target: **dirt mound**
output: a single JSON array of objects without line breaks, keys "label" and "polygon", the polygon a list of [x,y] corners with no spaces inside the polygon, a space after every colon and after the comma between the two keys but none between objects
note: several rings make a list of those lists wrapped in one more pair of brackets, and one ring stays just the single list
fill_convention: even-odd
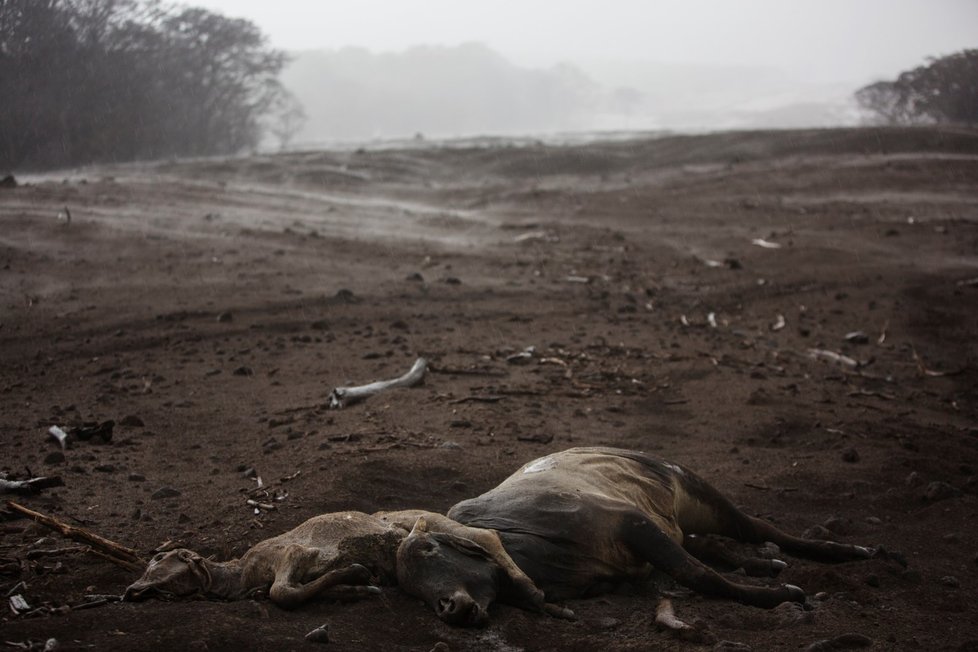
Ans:
[{"label": "dirt mound", "polygon": [[[574,445],[608,445],[650,450],[696,469],[747,509],[799,534],[806,530],[903,552],[910,566],[880,561],[829,566],[794,559],[779,580],[801,585],[814,597],[812,612],[771,613],[672,590],[678,617],[698,621],[718,640],[771,650],[829,640],[870,642],[873,649],[968,649],[978,638],[975,496],[978,457],[978,188],[978,133],[963,130],[871,129],[729,133],[562,146],[420,147],[372,152],[320,152],[101,168],[62,178],[28,178],[0,194],[0,370],[2,469],[11,479],[57,474],[66,483],[20,501],[150,554],[155,548],[185,545],[223,560],[322,511],[447,507],[492,487],[526,460]],[[114,604],[78,610],[94,594],[118,594],[135,576],[21,519],[6,516],[0,528],[0,591],[23,599],[2,615],[3,641],[42,643],[53,636],[64,649],[299,649],[306,633],[328,622],[331,649],[431,649],[441,640],[452,650],[703,649],[655,630],[655,587],[624,587],[617,594],[570,604],[580,619],[570,624],[500,605],[486,631],[450,629],[418,602],[390,588],[379,599],[350,604],[320,603],[287,613],[265,601]],[[432,362],[427,382],[336,411],[326,409],[332,387],[398,376],[421,354]],[[47,429],[115,421],[111,439],[76,440],[63,452]],[[257,513],[247,498],[277,506]]]}]

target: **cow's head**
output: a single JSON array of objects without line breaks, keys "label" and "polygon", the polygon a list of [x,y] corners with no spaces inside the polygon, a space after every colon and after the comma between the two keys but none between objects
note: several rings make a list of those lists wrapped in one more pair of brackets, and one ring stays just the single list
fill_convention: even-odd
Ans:
[{"label": "cow's head", "polygon": [[187,549],[176,549],[164,553],[160,553],[153,557],[142,577],[127,588],[124,595],[125,600],[135,601],[152,597],[180,597],[205,592],[211,584],[211,576],[201,556]]},{"label": "cow's head", "polygon": [[460,626],[485,626],[488,622],[488,608],[497,596],[500,570],[488,551],[473,541],[457,535],[438,532],[428,532],[425,518],[419,517],[409,535],[402,542],[397,553],[397,573],[399,586],[406,591],[423,599],[447,623]]}]

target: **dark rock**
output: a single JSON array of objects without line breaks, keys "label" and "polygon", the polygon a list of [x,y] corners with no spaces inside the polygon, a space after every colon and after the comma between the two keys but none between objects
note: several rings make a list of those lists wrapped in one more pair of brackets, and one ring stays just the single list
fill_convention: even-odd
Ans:
[{"label": "dark rock", "polygon": [[846,633],[830,639],[824,639],[811,644],[806,648],[806,652],[825,652],[869,647],[873,645],[873,639],[858,633]]},{"label": "dark rock", "polygon": [[424,282],[424,278],[421,273],[417,272],[408,275],[405,280],[413,282]]},{"label": "dark rock", "polygon": [[325,320],[317,320],[311,323],[311,328],[314,330],[318,330],[322,331],[329,330],[329,323]]},{"label": "dark rock", "polygon": [[441,279],[443,283],[450,285],[460,285],[463,283],[459,278],[452,276]]},{"label": "dark rock", "polygon": [[127,415],[120,420],[119,425],[127,427],[144,427],[145,424],[141,418],[135,415]]},{"label": "dark rock", "polygon": [[220,323],[227,323],[233,321],[233,316],[231,312],[225,311],[218,314],[216,319]]},{"label": "dark rock", "polygon": [[953,588],[960,588],[960,581],[956,577],[952,576],[943,576],[940,581],[944,585]]},{"label": "dark rock", "polygon": [[114,473],[116,469],[115,469],[114,465],[110,464],[103,464],[95,466],[93,470],[98,472],[107,473]]},{"label": "dark rock", "polygon": [[178,523],[182,524],[187,523],[191,521],[190,517],[184,513],[180,513],[178,517]]},{"label": "dark rock", "polygon": [[328,625],[324,624],[305,635],[305,640],[313,643],[326,644],[330,642],[328,631]]},{"label": "dark rock", "polygon": [[242,376],[250,376],[254,375],[254,371],[249,367],[245,366],[241,366],[233,370],[233,375]]},{"label": "dark rock", "polygon": [[855,463],[859,462],[860,458],[859,454],[857,450],[853,448],[849,448],[844,450],[842,454],[842,461],[849,463]]},{"label": "dark rock", "polygon": [[58,451],[54,451],[47,455],[44,459],[44,464],[49,465],[53,465],[64,464],[66,460],[64,452]]},{"label": "dark rock", "polygon": [[18,183],[13,175],[5,175],[0,181],[0,188],[16,188],[18,185]]},{"label": "dark rock", "polygon": [[855,344],[867,344],[869,341],[869,336],[865,332],[861,331],[856,331],[848,333],[844,336],[845,341]]},{"label": "dark rock", "polygon": [[180,491],[174,488],[168,486],[164,486],[159,489],[151,495],[151,498],[155,500],[170,498],[175,497],[182,495]]},{"label": "dark rock", "polygon": [[925,490],[924,497],[927,501],[935,502],[947,499],[961,495],[961,491],[946,482],[938,481],[934,481],[929,484]]},{"label": "dark rock", "polygon": [[130,473],[128,476],[128,480],[131,482],[142,482],[146,479],[144,475],[137,473]]}]

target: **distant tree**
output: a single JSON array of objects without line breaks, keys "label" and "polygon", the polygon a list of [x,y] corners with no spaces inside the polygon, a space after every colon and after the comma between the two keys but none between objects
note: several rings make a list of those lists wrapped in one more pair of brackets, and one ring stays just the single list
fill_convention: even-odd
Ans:
[{"label": "distant tree", "polygon": [[168,5],[152,0],[0,0],[0,169],[24,165],[39,167],[181,155],[226,154],[258,145],[263,117],[283,90],[276,80],[285,60],[284,54],[268,47],[260,31],[249,21],[228,18],[205,10]]},{"label": "distant tree", "polygon": [[307,121],[307,116],[302,105],[293,93],[283,88],[276,96],[270,109],[267,114],[267,130],[277,141],[280,149],[284,151],[290,147],[295,137]]},{"label": "distant tree", "polygon": [[900,74],[896,80],[878,82],[859,89],[855,95],[857,102],[884,122],[892,124],[941,123],[978,124],[978,49],[971,49],[937,59],[931,59],[928,64]]}]

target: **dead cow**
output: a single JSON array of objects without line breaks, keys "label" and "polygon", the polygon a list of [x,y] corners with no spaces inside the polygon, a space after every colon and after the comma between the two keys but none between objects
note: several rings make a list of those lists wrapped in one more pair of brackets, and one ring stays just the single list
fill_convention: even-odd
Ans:
[{"label": "dead cow", "polygon": [[[526,608],[562,617],[574,617],[570,611],[544,603],[544,596],[506,554],[494,533],[464,526],[438,514],[417,510],[369,515],[358,512],[338,512],[313,517],[290,531],[256,544],[239,559],[216,563],[186,549],[178,549],[159,554],[152,559],[142,577],[127,588],[124,599],[137,600],[153,596],[174,597],[201,595],[231,600],[242,599],[265,589],[272,601],[285,608],[294,608],[314,598],[355,599],[380,592],[372,583],[393,584],[396,579],[395,565],[398,548],[413,524],[421,518],[430,524],[430,536],[453,542],[457,547],[477,549],[491,560],[493,582],[504,586],[511,601]],[[471,611],[469,624],[481,624],[485,617]]]},{"label": "dead cow", "polygon": [[[640,452],[608,448],[575,448],[531,461],[488,493],[456,504],[448,513],[449,518],[474,528],[494,531],[508,555],[552,601],[591,596],[610,590],[623,581],[647,578],[653,567],[672,576],[679,583],[707,595],[729,598],[751,605],[770,608],[786,601],[804,602],[806,594],[798,587],[785,584],[773,588],[733,583],[696,559],[718,553],[707,535],[718,535],[749,543],[773,542],[790,553],[826,561],[841,561],[870,558],[875,553],[866,547],[794,537],[742,512],[710,485],[687,469]],[[397,569],[400,587],[422,598],[448,621],[464,624],[474,621],[450,617],[456,611],[484,613],[497,594],[496,575],[486,570],[493,555],[474,541],[461,541],[426,531],[427,521],[421,518],[399,548]],[[756,575],[775,575],[786,565],[781,561],[755,559],[736,564]]]}]

